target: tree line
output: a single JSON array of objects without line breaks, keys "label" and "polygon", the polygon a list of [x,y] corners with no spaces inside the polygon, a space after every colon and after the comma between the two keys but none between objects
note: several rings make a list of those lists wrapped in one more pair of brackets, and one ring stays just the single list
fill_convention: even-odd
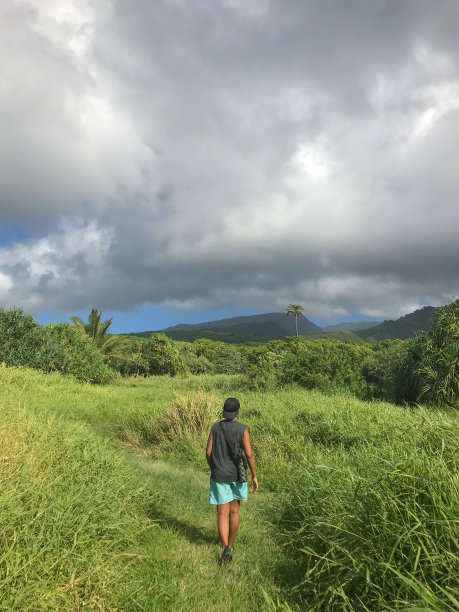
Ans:
[{"label": "tree line", "polygon": [[[102,320],[103,310],[93,309],[86,323],[77,317],[71,317],[72,322],[42,326],[18,309],[0,309],[0,362],[6,365],[32,367],[48,372],[56,371],[73,376],[79,381],[104,384],[119,377],[160,375],[185,376],[192,374],[228,374],[239,375],[234,384],[242,388],[257,390],[279,388],[292,385],[329,392],[348,392],[362,399],[382,399],[398,403],[421,402],[458,407],[459,394],[459,298],[436,310],[430,332],[421,334],[410,340],[387,340],[371,345],[327,339],[308,340],[297,336],[257,345],[241,344],[237,345],[206,339],[198,339],[191,343],[174,341],[160,333],[152,334],[148,339],[109,334],[112,319]],[[297,315],[304,310],[292,306],[290,314]]]}]

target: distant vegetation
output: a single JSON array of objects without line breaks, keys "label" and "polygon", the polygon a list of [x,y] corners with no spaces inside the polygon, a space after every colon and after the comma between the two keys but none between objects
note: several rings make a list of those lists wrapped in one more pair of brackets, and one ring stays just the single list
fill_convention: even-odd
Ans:
[{"label": "distant vegetation", "polygon": [[354,331],[364,330],[379,325],[382,321],[368,321],[366,322],[342,322],[337,324],[324,326],[321,330],[325,333],[330,333],[343,331],[356,332]]},{"label": "distant vegetation", "polygon": [[390,339],[406,339],[414,337],[420,331],[427,331],[430,329],[436,308],[427,306],[412,313],[406,315],[395,321],[385,321],[379,325],[354,332],[357,336],[366,341],[372,342]]},{"label": "distant vegetation", "polygon": [[[170,332],[188,332],[203,331],[229,335],[270,336],[270,340],[274,337],[282,337],[295,335],[295,324],[286,315],[286,313],[275,312],[255,315],[233,317],[215,321],[201,323],[192,325],[182,324],[168,328],[162,331],[168,334]],[[309,321],[300,311],[297,318],[299,335],[305,335],[322,333],[322,328]]]},{"label": "distant vegetation", "polygon": [[[161,331],[173,339],[191,342],[199,338],[204,338],[236,344],[241,343],[262,343],[278,339],[284,339],[289,336],[296,335],[296,330],[282,313],[265,313],[267,314],[236,317],[194,325],[180,324]],[[389,339],[408,339],[423,331],[426,332],[430,329],[435,311],[434,307],[426,306],[395,321],[373,322],[346,322],[330,326],[320,327],[311,322],[300,311],[297,316],[298,328],[298,335],[317,338],[331,338],[352,341],[363,341],[371,343]],[[129,334],[141,337],[146,337],[157,332],[147,331]]]},{"label": "distant vegetation", "polygon": [[[186,376],[190,374],[240,374],[240,387],[254,390],[283,388],[289,385],[298,385],[307,389],[319,389],[328,393],[337,391],[351,393],[362,399],[382,399],[399,403],[427,402],[440,405],[456,405],[459,397],[458,373],[459,319],[459,299],[435,310],[426,308],[407,318],[413,329],[433,314],[433,324],[429,331],[406,341],[392,340],[364,344],[359,336],[375,332],[380,326],[367,330],[300,337],[286,337],[265,342],[233,344],[214,339],[199,338],[191,342],[174,341],[161,333],[150,334],[148,338],[108,335],[110,320],[102,322],[102,310],[93,309],[86,324],[74,317],[74,325],[66,324],[40,326],[19,310],[0,310],[0,362],[36,368],[46,372],[56,371],[71,375],[81,382],[106,383],[120,376],[146,376],[157,375]],[[274,318],[269,316],[263,319],[271,324]]]}]

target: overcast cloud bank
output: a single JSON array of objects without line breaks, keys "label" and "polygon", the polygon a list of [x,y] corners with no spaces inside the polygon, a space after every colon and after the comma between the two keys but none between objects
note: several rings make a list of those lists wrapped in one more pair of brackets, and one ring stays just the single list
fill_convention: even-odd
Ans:
[{"label": "overcast cloud bank", "polygon": [[243,1],[119,0],[4,0],[1,6],[0,46],[3,58],[0,104],[0,224],[22,228],[28,237],[0,249],[0,305],[19,306],[30,312],[98,307],[123,311],[149,302],[180,310],[232,307],[277,310],[292,302],[305,304],[309,315],[331,320],[356,312],[368,317],[395,318],[425,304],[443,304],[459,292],[459,172],[459,40],[457,36],[459,5],[456,0],[415,2],[350,0]]}]

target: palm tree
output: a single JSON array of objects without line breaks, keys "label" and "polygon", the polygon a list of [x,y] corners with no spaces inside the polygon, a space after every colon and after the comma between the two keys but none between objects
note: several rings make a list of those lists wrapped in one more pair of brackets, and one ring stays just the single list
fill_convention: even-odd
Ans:
[{"label": "palm tree", "polygon": [[88,323],[84,323],[81,318],[74,316],[70,317],[72,322],[82,331],[90,336],[93,340],[106,359],[113,357],[121,357],[121,349],[125,346],[126,342],[125,338],[119,336],[106,334],[112,322],[112,317],[103,322],[101,321],[103,309],[98,310],[93,308],[88,318]]},{"label": "palm tree", "polygon": [[307,311],[305,309],[302,305],[298,304],[291,304],[285,309],[287,316],[292,314],[295,318],[295,321],[296,337],[298,337],[298,315]]}]

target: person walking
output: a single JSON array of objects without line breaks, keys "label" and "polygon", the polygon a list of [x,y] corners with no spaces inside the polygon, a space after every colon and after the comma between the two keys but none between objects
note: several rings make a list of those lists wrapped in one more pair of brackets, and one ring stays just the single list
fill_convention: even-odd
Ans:
[{"label": "person walking", "polygon": [[232,559],[234,542],[238,532],[240,520],[239,515],[240,500],[248,500],[248,484],[238,479],[237,463],[240,450],[243,450],[252,474],[251,485],[255,494],[258,489],[258,482],[255,463],[248,430],[245,425],[237,421],[240,407],[239,401],[235,398],[229,398],[224,402],[223,419],[213,425],[209,434],[206,450],[206,459],[211,470],[209,499],[211,504],[217,506],[217,518],[218,530],[222,545],[221,564],[228,564]]}]

